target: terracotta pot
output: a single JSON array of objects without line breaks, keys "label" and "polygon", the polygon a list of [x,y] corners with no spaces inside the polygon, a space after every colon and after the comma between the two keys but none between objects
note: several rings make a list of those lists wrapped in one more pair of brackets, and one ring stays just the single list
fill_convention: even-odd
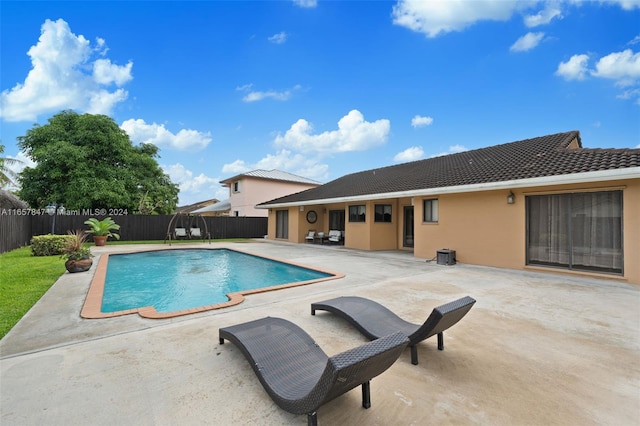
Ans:
[{"label": "terracotta pot", "polygon": [[96,246],[103,246],[106,244],[107,236],[93,236],[94,242]]},{"label": "terracotta pot", "polygon": [[92,258],[84,258],[77,260],[68,260],[65,262],[65,266],[68,272],[73,273],[79,272],[83,272],[89,270],[92,265]]}]

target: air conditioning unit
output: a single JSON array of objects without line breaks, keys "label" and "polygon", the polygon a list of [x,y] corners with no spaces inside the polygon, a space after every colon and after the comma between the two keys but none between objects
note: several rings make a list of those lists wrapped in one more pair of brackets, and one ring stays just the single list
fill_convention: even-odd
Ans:
[{"label": "air conditioning unit", "polygon": [[437,265],[456,265],[456,251],[448,249],[437,250]]}]

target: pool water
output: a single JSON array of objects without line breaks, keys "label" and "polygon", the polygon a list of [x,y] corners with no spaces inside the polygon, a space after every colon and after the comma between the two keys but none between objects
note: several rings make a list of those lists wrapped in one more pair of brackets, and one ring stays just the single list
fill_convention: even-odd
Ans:
[{"label": "pool water", "polygon": [[297,282],[319,279],[334,275],[228,249],[179,249],[110,255],[105,280],[101,312],[108,313],[149,306],[153,306],[157,312],[172,312],[221,303],[229,301],[226,294]]}]

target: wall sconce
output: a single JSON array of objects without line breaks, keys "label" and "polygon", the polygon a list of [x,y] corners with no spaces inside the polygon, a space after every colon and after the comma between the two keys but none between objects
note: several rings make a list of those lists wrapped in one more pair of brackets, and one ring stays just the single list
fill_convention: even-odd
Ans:
[{"label": "wall sconce", "polygon": [[514,204],[515,202],[515,196],[512,191],[510,191],[507,197],[507,203],[510,204]]},{"label": "wall sconce", "polygon": [[305,207],[303,206],[299,206],[299,209],[301,212],[305,210]]}]

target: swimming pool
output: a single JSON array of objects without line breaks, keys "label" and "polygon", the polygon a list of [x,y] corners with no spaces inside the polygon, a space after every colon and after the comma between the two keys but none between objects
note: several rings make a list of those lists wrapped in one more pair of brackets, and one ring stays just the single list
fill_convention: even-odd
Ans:
[{"label": "swimming pool", "polygon": [[243,302],[245,295],[295,286],[342,277],[343,275],[302,266],[226,248],[211,249],[171,249],[102,255],[81,314],[84,318],[102,318],[138,312],[142,316],[152,318],[163,318],[221,308]]}]

